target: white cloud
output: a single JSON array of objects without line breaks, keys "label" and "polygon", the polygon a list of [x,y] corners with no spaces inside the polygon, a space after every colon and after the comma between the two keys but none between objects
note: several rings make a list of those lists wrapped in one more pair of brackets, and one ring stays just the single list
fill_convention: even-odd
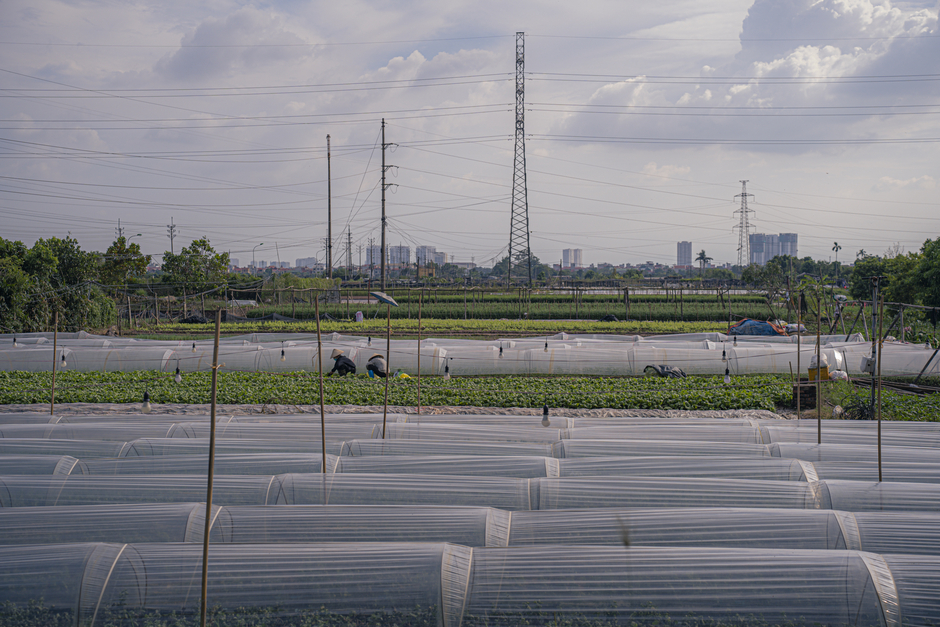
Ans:
[{"label": "white cloud", "polygon": [[880,178],[874,188],[877,191],[886,191],[897,190],[911,187],[921,189],[934,189],[937,182],[935,178],[929,175],[923,175],[923,176],[902,180],[886,176]]},{"label": "white cloud", "polygon": [[160,61],[155,68],[157,74],[165,78],[189,82],[196,81],[228,79],[240,73],[270,70],[286,63],[295,63],[306,59],[312,55],[312,46],[308,46],[302,37],[288,29],[284,18],[274,13],[246,6],[222,18],[211,17],[205,20],[194,30],[183,37],[180,49]]},{"label": "white cloud", "polygon": [[685,176],[690,173],[691,168],[684,166],[669,165],[657,166],[656,162],[649,162],[642,169],[643,174],[652,179],[667,179]]}]

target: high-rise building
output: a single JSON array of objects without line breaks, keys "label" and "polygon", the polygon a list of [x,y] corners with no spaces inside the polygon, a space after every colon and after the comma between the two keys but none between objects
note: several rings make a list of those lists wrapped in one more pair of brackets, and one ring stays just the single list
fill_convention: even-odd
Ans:
[{"label": "high-rise building", "polygon": [[439,252],[435,251],[433,255],[433,260],[436,265],[442,266],[449,263],[450,257],[446,252]]},{"label": "high-rise building", "polygon": [[415,252],[417,263],[421,266],[427,266],[429,263],[434,261],[434,256],[436,252],[436,248],[432,246],[417,246]]},{"label": "high-rise building", "polygon": [[677,266],[692,266],[692,243],[688,241],[681,241],[677,243]]},{"label": "high-rise building", "polygon": [[782,233],[779,235],[780,247],[780,254],[782,255],[791,256],[795,258],[798,257],[798,235],[795,233]]},{"label": "high-rise building", "polygon": [[798,245],[798,236],[794,233],[770,234],[756,233],[749,236],[750,256],[750,263],[764,265],[775,257],[785,255],[797,257]]},{"label": "high-rise building", "polygon": [[583,261],[582,259],[583,249],[563,249],[563,267],[570,268],[579,268],[583,266]]},{"label": "high-rise building", "polygon": [[388,250],[389,258],[389,263],[392,265],[397,265],[401,266],[410,264],[411,255],[409,246],[399,245],[401,246],[390,246]]},{"label": "high-rise building", "polygon": [[381,246],[377,245],[371,245],[366,248],[366,264],[371,266],[372,265],[379,266],[381,263]]},{"label": "high-rise building", "polygon": [[312,268],[317,265],[317,261],[316,257],[311,257],[309,258],[303,258],[297,259],[295,263],[297,268]]}]

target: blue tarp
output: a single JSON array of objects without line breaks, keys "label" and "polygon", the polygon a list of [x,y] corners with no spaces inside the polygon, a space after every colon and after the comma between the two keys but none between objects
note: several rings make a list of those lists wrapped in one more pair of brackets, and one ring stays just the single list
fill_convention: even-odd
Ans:
[{"label": "blue tarp", "polygon": [[786,331],[775,325],[769,322],[747,319],[743,319],[731,326],[730,335],[770,336],[783,335],[787,335]]}]

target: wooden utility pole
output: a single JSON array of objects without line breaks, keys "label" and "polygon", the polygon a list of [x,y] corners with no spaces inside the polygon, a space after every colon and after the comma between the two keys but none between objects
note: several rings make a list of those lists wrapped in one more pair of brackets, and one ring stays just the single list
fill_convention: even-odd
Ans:
[{"label": "wooden utility pole", "polygon": [[332,241],[331,218],[331,163],[330,140],[330,135],[327,133],[327,155],[328,177],[327,181],[328,185],[328,229],[326,253],[327,253],[327,274],[328,278],[332,279]]},{"label": "wooden utility pole", "polygon": [[214,344],[211,381],[210,414],[210,432],[206,503],[202,563],[201,600],[200,626],[205,627],[207,612],[207,592],[208,554],[210,531],[212,519],[211,513],[212,507],[216,428],[216,414],[218,363],[220,336],[221,310],[216,310]]}]

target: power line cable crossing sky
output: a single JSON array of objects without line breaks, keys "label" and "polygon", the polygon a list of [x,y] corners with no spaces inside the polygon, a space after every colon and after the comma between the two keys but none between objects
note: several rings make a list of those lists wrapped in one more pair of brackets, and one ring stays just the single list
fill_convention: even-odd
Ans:
[{"label": "power line cable crossing sky", "polygon": [[676,263],[676,241],[689,241],[719,264],[736,262],[735,195],[746,178],[756,233],[798,233],[799,255],[827,259],[837,239],[851,260],[855,251],[915,250],[940,232],[940,36],[936,3],[862,0],[709,0],[693,3],[510,3],[486,8],[463,0],[431,11],[413,2],[386,6],[285,2],[146,5],[13,0],[5,4],[0,55],[0,237],[25,241],[71,234],[88,250],[106,250],[119,218],[145,252],[158,257],[169,248],[165,230],[171,216],[180,229],[179,246],[203,236],[246,264],[254,247],[258,259],[322,257],[327,205],[326,134],[331,136],[334,257],[344,250],[350,233],[355,250],[377,237],[380,211],[377,142],[381,118],[390,144],[387,208],[390,245],[435,246],[459,261],[489,262],[505,254],[512,202],[516,31],[526,31],[526,160],[531,250],[546,263],[557,262],[563,248],[582,248],[585,263]]}]

